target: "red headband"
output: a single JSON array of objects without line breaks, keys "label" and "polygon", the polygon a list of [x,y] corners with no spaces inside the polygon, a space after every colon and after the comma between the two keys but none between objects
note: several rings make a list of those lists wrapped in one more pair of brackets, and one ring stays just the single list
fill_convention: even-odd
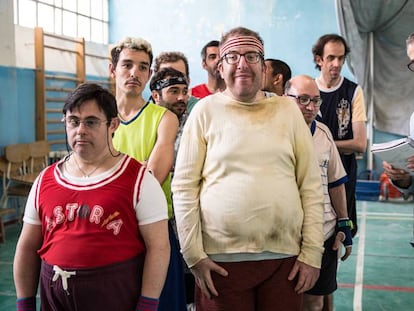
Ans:
[{"label": "red headband", "polygon": [[251,36],[236,36],[238,37],[233,37],[231,38],[222,45],[220,49],[220,57],[222,57],[228,52],[234,48],[239,47],[252,47],[258,49],[261,54],[263,55],[264,53],[264,49],[263,45],[261,41],[255,37]]}]

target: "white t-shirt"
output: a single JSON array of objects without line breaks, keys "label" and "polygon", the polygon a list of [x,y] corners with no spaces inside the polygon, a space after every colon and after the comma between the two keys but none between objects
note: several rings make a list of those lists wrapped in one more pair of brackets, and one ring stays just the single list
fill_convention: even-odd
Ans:
[{"label": "white t-shirt", "polygon": [[[135,206],[136,215],[139,220],[140,225],[144,225],[156,222],[162,220],[168,219],[167,208],[167,203],[161,187],[155,177],[147,171],[145,171],[141,185],[139,200]],[[103,173],[87,179],[80,177],[75,177],[70,175],[66,172],[62,171],[62,177],[74,184],[83,185],[95,183],[108,178],[115,173],[124,161],[125,154],[114,167]],[[27,199],[23,221],[35,225],[41,225],[38,212],[35,206],[35,197],[37,185],[39,181],[38,177],[34,183]]]}]

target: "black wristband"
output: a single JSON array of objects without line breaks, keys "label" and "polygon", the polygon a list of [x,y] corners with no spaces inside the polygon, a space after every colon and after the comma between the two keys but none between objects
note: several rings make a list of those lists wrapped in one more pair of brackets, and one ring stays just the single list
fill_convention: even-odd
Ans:
[{"label": "black wristband", "polygon": [[345,236],[345,238],[343,242],[342,242],[346,248],[347,247],[352,246],[353,242],[352,241],[352,237],[351,230],[353,229],[353,225],[352,221],[347,218],[343,219],[339,219],[337,224],[338,232],[343,232]]}]

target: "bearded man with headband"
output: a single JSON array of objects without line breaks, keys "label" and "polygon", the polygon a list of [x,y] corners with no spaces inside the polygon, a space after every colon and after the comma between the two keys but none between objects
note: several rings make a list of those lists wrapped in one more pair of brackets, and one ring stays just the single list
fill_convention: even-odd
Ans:
[{"label": "bearded man with headband", "polygon": [[263,41],[257,32],[238,26],[222,36],[220,44],[220,59],[219,70],[226,84],[226,89],[203,99],[194,107],[184,127],[176,162],[175,174],[172,185],[174,206],[182,255],[196,278],[195,302],[197,310],[262,310],[302,310],[302,294],[312,287],[318,278],[323,249],[323,197],[319,170],[309,130],[294,102],[284,97],[265,98],[261,88],[265,70]]},{"label": "bearded man with headband", "polygon": [[172,222],[173,214],[170,185],[171,177],[170,173],[174,160],[174,145],[179,123],[176,115],[167,109],[144,100],[142,93],[152,74],[151,66],[153,59],[153,54],[151,44],[142,38],[133,38],[127,37],[112,48],[111,53],[111,62],[109,66],[111,77],[116,81],[116,100],[120,124],[114,135],[113,144],[119,150],[144,163],[149,170],[161,185],[167,200],[169,221],[168,226],[170,245],[171,249],[169,266],[165,283],[157,307],[157,311],[181,311],[186,309],[186,303],[184,281],[184,274],[178,242],[173,229]]}]

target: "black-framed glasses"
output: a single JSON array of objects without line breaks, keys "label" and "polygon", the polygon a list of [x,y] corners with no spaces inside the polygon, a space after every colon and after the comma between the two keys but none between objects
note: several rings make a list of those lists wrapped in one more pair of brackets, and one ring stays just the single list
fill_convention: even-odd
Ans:
[{"label": "black-framed glasses", "polygon": [[236,64],[238,64],[242,56],[244,57],[247,63],[254,64],[258,63],[262,58],[263,60],[263,56],[261,53],[252,51],[241,54],[243,53],[234,52],[230,52],[225,54],[222,58],[226,60],[227,63],[231,65]]},{"label": "black-framed glasses", "polygon": [[97,118],[91,117],[82,120],[78,118],[73,117],[69,117],[67,118],[63,118],[62,121],[66,126],[66,127],[74,129],[79,127],[81,123],[85,126],[90,129],[95,129],[99,127],[101,123],[108,123],[108,120],[102,120]]},{"label": "black-framed glasses", "polygon": [[413,60],[408,64],[407,65],[408,69],[413,72],[414,72],[414,60]]},{"label": "black-framed glasses", "polygon": [[320,97],[316,97],[312,98],[310,96],[306,95],[299,95],[299,96],[291,94],[287,94],[287,96],[294,97],[297,101],[300,104],[306,107],[307,106],[311,103],[312,101],[315,107],[320,107],[322,103],[322,99]]}]

